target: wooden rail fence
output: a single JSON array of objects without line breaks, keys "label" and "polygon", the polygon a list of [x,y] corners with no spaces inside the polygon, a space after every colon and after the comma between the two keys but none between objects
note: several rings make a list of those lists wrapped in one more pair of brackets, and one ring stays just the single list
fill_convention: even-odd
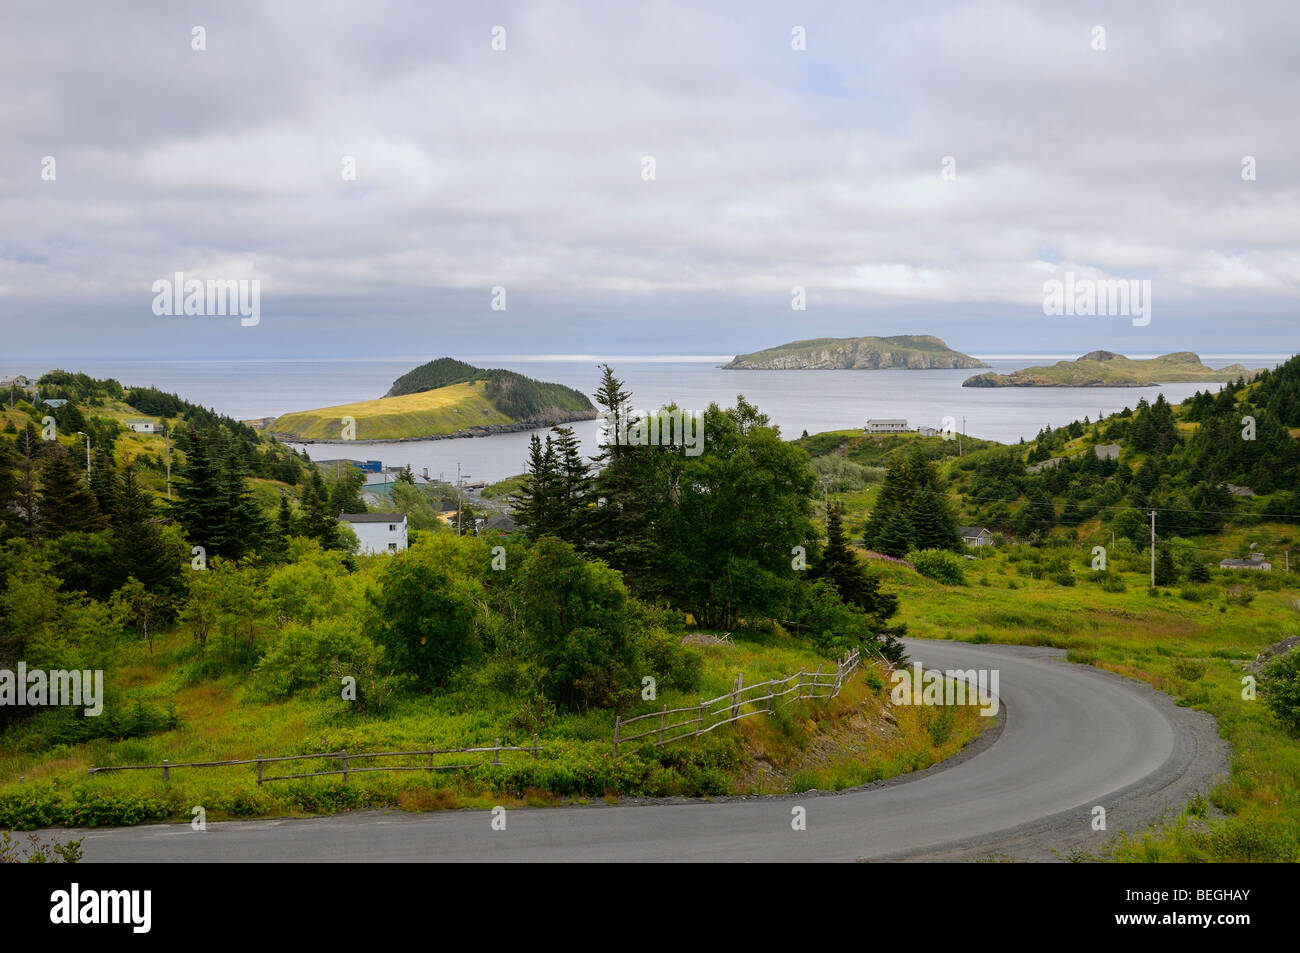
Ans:
[{"label": "wooden rail fence", "polygon": [[[697,706],[663,710],[625,718],[616,717],[613,740],[613,755],[617,758],[620,744],[655,736],[655,747],[703,735],[716,728],[754,715],[773,714],[777,709],[793,702],[810,699],[828,699],[837,696],[844,681],[860,664],[860,652],[854,649],[839,660],[833,671],[823,672],[821,664],[812,674],[802,670],[783,679],[776,679],[745,686],[742,674],[737,675],[732,691],[712,699],[701,699]],[[656,718],[648,730],[629,735],[622,733],[626,726]],[[670,724],[669,717],[686,716]]]},{"label": "wooden rail fence", "polygon": [[[499,738],[495,746],[445,749],[430,748],[421,750],[360,753],[348,753],[346,749],[330,752],[208,762],[171,762],[167,759],[156,765],[91,766],[88,770],[90,776],[107,771],[162,770],[164,782],[170,781],[171,770],[178,768],[207,768],[246,765],[256,765],[257,785],[273,781],[341,774],[345,782],[350,774],[381,771],[424,771],[429,772],[469,768],[487,764],[501,764],[501,752],[530,752],[535,761],[543,747],[538,744],[538,737],[534,733],[532,746],[502,746]],[[288,762],[315,760],[327,759],[339,762],[339,767],[321,771],[271,775],[265,773],[267,765]],[[427,759],[427,763],[375,765],[351,768],[350,763],[372,759],[397,757]],[[494,756],[489,760],[481,760],[469,763],[435,764],[435,756],[459,754],[490,754]]]}]

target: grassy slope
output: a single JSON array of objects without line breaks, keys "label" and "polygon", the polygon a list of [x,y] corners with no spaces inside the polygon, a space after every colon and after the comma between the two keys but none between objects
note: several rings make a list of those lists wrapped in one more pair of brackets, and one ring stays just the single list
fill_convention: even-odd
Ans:
[{"label": "grassy slope", "polygon": [[[900,615],[914,636],[943,639],[1049,645],[1069,649],[1072,659],[1145,681],[1186,704],[1214,714],[1235,755],[1230,779],[1211,793],[1209,804],[1197,800],[1159,829],[1121,834],[1104,856],[1121,860],[1243,861],[1300,859],[1300,743],[1284,731],[1262,702],[1242,699],[1241,666],[1266,647],[1300,631],[1300,578],[1293,574],[1214,571],[1210,585],[1181,585],[1149,596],[1146,554],[1110,555],[1110,570],[1125,582],[1125,592],[1105,592],[1090,567],[1092,545],[1111,541],[1096,517],[1073,529],[1054,531],[1061,548],[1008,547],[966,563],[969,585],[951,588],[889,563],[873,562],[901,599]],[[1282,568],[1281,551],[1297,546],[1296,527],[1254,519],[1228,525],[1222,533],[1191,538],[1201,560],[1213,565],[1224,556],[1241,556],[1253,542]],[[798,441],[815,454],[839,453],[858,462],[878,465],[917,436],[866,438],[857,430],[810,436]],[[879,486],[834,495],[846,508],[845,528],[860,537]],[[1048,561],[1066,558],[1073,586],[1061,585]],[[1262,510],[1262,499],[1238,500],[1242,513]],[[1066,453],[1087,451],[1087,437],[1070,441]],[[966,452],[979,453],[986,445],[970,441]],[[943,466],[950,472],[957,462],[950,455]]]},{"label": "grassy slope", "polygon": [[[345,786],[337,777],[256,786],[252,768],[176,769],[165,788],[158,772],[109,772],[86,779],[88,766],[233,759],[346,748],[355,752],[531,742],[531,730],[516,721],[517,702],[469,683],[435,696],[411,698],[383,717],[353,712],[339,698],[302,695],[280,702],[261,702],[247,692],[244,674],[199,677],[194,649],[185,631],[174,631],[157,643],[153,659],[137,644],[106,679],[151,701],[176,705],[180,727],[140,739],[94,741],[51,749],[41,741],[39,718],[0,735],[0,824],[22,819],[13,801],[28,796],[86,805],[78,823],[90,823],[111,804],[144,803],[152,813],[141,819],[188,818],[190,805],[203,804],[211,817],[304,814],[350,806],[393,805],[411,809],[553,803],[563,798],[770,793],[844,787],[924,768],[953,754],[992,723],[971,706],[948,709],[904,706],[885,717],[888,687],[883,668],[871,665],[850,679],[839,697],[829,702],[796,702],[772,718],[756,717],[669,748],[670,760],[645,773],[646,759],[629,743],[611,764],[612,714],[601,711],[556,716],[538,729],[544,753],[535,767],[527,756],[507,755],[503,767],[438,775],[434,785],[423,772],[374,773],[352,777]],[[701,649],[705,662],[702,684],[696,692],[661,691],[655,702],[641,702],[636,713],[683,706],[728,692],[737,671],[749,684],[826,664],[803,644],[779,633]],[[323,762],[291,762],[269,773],[322,770]],[[438,763],[465,761],[452,755]]]},{"label": "grassy slope", "polygon": [[[1300,631],[1300,584],[1271,589],[1286,579],[1216,570],[1212,584],[1149,595],[1141,556],[1122,576],[1127,592],[1104,592],[1080,559],[1072,560],[1075,587],[1023,573],[1007,552],[968,564],[968,587],[948,587],[887,563],[881,569],[902,595],[902,615],[914,636],[965,641],[1049,645],[1069,650],[1072,661],[1095,665],[1145,682],[1215,716],[1234,753],[1231,777],[1211,793],[1210,806],[1195,801],[1160,829],[1122,834],[1105,856],[1121,860],[1300,861],[1300,744],[1280,727],[1261,701],[1242,699],[1241,665],[1267,646]],[[1255,594],[1249,604],[1241,603],[1242,592]]]},{"label": "grassy slope", "polygon": [[269,428],[272,432],[308,439],[339,440],[342,432],[342,417],[351,416],[356,420],[356,440],[380,440],[423,437],[453,433],[467,428],[511,424],[513,419],[497,409],[485,395],[483,381],[451,385],[434,390],[288,414],[278,418]]}]

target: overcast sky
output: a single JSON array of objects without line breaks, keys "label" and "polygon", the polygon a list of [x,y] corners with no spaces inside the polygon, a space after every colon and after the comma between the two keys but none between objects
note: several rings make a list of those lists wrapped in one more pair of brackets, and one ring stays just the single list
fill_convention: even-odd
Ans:
[{"label": "overcast sky", "polygon": [[[1300,285],[1300,5],[1282,2],[1047,3],[641,3],[187,2],[6,2],[0,42],[0,307],[5,352],[15,358],[433,356],[444,354],[735,354],[805,337],[932,332],[968,354],[1078,353],[1100,347],[1124,352],[1289,353],[1296,350]],[[260,323],[246,328],[234,317],[154,315],[152,283],[178,271],[193,279],[260,279]],[[1064,276],[1150,280],[1152,319],[1043,315],[1043,281]],[[807,310],[791,310],[791,287],[807,288]],[[493,287],[506,288],[505,311],[492,311]],[[1254,156],[1256,180],[1243,179],[1243,157]],[[807,49],[792,49],[793,28],[802,26]],[[493,50],[493,28],[504,27],[505,50]],[[355,157],[355,181],[343,177],[345,156]]]}]

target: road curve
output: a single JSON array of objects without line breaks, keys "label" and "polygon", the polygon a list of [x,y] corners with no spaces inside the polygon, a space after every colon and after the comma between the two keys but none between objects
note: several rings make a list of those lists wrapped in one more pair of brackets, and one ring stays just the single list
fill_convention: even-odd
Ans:
[{"label": "road curve", "polygon": [[[1227,771],[1226,750],[1209,715],[1176,707],[1169,698],[1140,683],[1064,661],[1058,649],[907,640],[911,657],[931,669],[998,669],[1005,722],[994,740],[977,753],[921,773],[844,792],[667,803],[510,810],[504,831],[493,830],[487,811],[455,811],[418,814],[373,811],[314,819],[214,822],[198,833],[185,823],[85,831],[84,861],[322,861],[829,861],[979,858],[995,853],[1020,859],[1048,859],[1074,847],[1095,847],[1120,828],[1132,830],[1174,807]],[[1107,832],[1093,831],[1094,807],[1106,808]],[[793,808],[806,810],[806,830],[792,830]]]}]

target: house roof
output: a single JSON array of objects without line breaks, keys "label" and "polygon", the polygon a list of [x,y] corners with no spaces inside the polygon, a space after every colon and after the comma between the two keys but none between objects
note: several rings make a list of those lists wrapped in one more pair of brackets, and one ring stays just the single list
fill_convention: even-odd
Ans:
[{"label": "house roof", "polygon": [[991,531],[984,527],[980,526],[960,526],[959,533],[963,538],[974,537],[985,534],[992,535]]},{"label": "house roof", "polygon": [[484,529],[501,531],[502,532],[511,532],[517,529],[517,524],[513,517],[509,514],[499,514],[488,519],[484,525]]},{"label": "house roof", "polygon": [[1233,558],[1220,560],[1220,568],[1253,568],[1267,566],[1271,568],[1271,564],[1265,560],[1252,558],[1248,559],[1240,559]]},{"label": "house roof", "polygon": [[892,418],[871,418],[867,420],[867,425],[874,424],[906,425],[906,419]]},{"label": "house roof", "polygon": [[351,523],[384,523],[405,522],[407,518],[405,513],[376,513],[354,514],[343,513],[339,517],[340,521]]}]

